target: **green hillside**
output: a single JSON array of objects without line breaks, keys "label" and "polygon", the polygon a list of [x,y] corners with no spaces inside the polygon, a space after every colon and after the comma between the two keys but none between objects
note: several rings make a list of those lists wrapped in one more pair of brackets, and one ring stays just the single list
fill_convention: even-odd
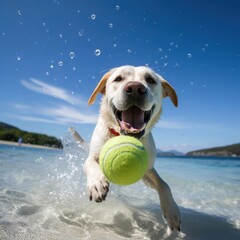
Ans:
[{"label": "green hillside", "polygon": [[22,138],[23,139],[23,143],[33,144],[51,147],[62,148],[63,148],[61,141],[61,140],[58,139],[54,137],[43,134],[29,132],[21,130],[18,128],[14,126],[10,125],[6,123],[0,122],[0,140],[10,141],[15,142],[17,142],[19,138]]},{"label": "green hillside", "polygon": [[192,156],[219,156],[228,157],[226,156],[234,157],[232,156],[239,157],[240,155],[240,143],[238,144],[236,144],[219,147],[212,148],[199,150],[193,151],[190,152],[185,155]]}]

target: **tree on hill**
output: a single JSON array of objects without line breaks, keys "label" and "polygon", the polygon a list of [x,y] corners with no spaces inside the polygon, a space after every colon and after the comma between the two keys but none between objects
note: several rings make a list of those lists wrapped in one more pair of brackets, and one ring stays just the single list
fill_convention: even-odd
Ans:
[{"label": "tree on hill", "polygon": [[22,138],[24,143],[34,144],[39,145],[53,147],[59,148],[63,148],[63,146],[60,140],[54,137],[43,134],[34,133],[25,131],[23,131],[15,127],[5,123],[1,123],[0,121],[0,140],[10,141],[17,142],[19,138]]}]

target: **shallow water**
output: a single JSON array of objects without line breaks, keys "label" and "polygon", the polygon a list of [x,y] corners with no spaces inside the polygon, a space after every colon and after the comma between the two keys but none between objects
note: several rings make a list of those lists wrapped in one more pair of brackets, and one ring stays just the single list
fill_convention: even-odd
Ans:
[{"label": "shallow water", "polygon": [[0,239],[130,239],[236,239],[240,239],[240,191],[239,187],[240,179],[239,171],[240,167],[240,161],[236,159],[171,158],[161,158],[156,161],[156,168],[160,175],[170,186],[176,201],[180,207],[182,218],[182,232],[170,234],[167,227],[162,218],[157,193],[145,186],[141,181],[133,185],[122,187],[111,185],[110,192],[105,202],[100,204],[89,201],[86,192],[86,179],[83,173],[82,166],[87,156],[88,146],[78,147],[68,136],[64,138],[65,150],[44,150],[0,145]]}]

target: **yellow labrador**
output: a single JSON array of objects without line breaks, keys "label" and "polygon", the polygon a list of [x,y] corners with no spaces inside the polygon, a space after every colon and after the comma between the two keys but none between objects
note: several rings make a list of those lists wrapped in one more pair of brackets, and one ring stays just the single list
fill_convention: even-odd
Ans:
[{"label": "yellow labrador", "polygon": [[103,94],[100,110],[99,118],[91,139],[89,155],[84,165],[84,170],[87,176],[87,186],[90,200],[98,202],[105,200],[109,189],[109,183],[101,171],[98,163],[100,150],[106,141],[111,138],[118,135],[129,135],[138,138],[143,144],[148,152],[149,159],[148,170],[143,179],[145,183],[155,189],[158,193],[163,214],[172,230],[176,229],[180,231],[180,215],[179,210],[174,200],[170,189],[166,182],[162,180],[154,168],[154,164],[156,153],[155,144],[151,132],[151,130],[159,119],[162,111],[162,98],[169,96],[173,104],[176,106],[178,105],[178,99],[174,90],[168,82],[159,75],[149,68],[144,66],[139,67],[127,66],[115,68],[105,74],[93,92],[89,99],[88,103],[93,104],[96,98],[99,93]]}]

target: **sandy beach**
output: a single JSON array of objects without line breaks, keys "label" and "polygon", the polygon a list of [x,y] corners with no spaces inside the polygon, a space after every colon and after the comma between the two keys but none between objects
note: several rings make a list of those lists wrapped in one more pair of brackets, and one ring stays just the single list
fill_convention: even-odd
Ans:
[{"label": "sandy beach", "polygon": [[45,149],[49,149],[53,150],[58,148],[56,148],[45,146],[39,145],[26,143],[22,143],[20,144],[17,142],[8,141],[0,140],[0,144],[15,146],[20,147],[25,147],[34,148]]}]

